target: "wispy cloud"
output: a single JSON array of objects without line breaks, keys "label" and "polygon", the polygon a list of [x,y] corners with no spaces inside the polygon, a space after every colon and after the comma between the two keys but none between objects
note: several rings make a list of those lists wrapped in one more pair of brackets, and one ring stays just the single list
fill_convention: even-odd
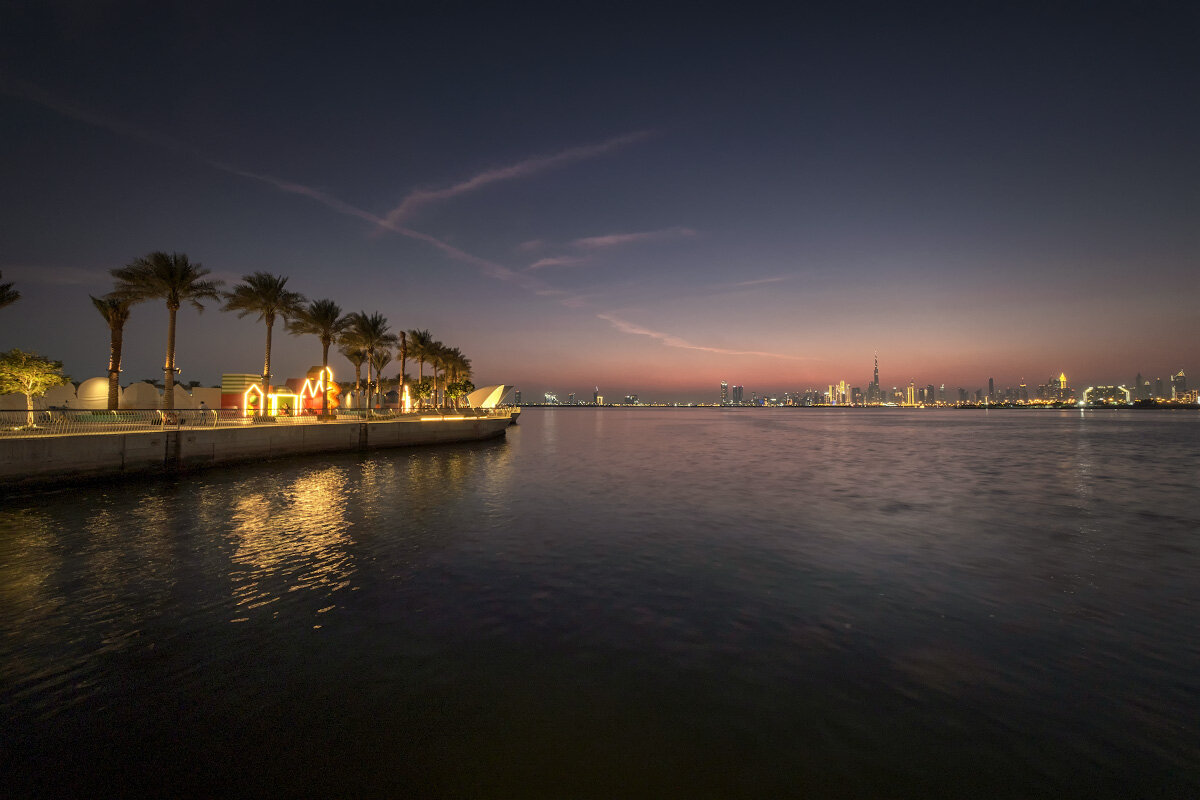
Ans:
[{"label": "wispy cloud", "polygon": [[487,170],[456,184],[438,189],[417,189],[404,198],[401,203],[384,216],[388,222],[397,223],[421,206],[472,192],[494,183],[528,177],[537,173],[574,162],[600,156],[643,139],[650,135],[650,131],[638,131],[613,138],[599,143],[571,148],[549,155],[531,157],[511,165]]},{"label": "wispy cloud", "polygon": [[581,257],[562,256],[542,258],[526,267],[526,271],[530,271],[542,269],[549,267],[562,266],[572,266],[587,262],[587,259]]},{"label": "wispy cloud", "polygon": [[355,217],[366,221],[381,229],[387,230],[428,244],[457,260],[472,264],[479,268],[488,276],[503,280],[525,283],[529,280],[516,271],[492,261],[473,255],[431,235],[396,224],[320,190],[301,184],[236,168],[217,161],[206,161],[214,167],[239,176],[271,185],[283,192],[308,198],[344,215]]},{"label": "wispy cloud", "polygon": [[184,153],[204,160],[202,155],[193,147],[171,137],[141,128],[119,119],[104,116],[78,106],[31,83],[0,73],[0,93],[28,101],[53,111],[65,117],[91,125],[125,137],[139,140],[167,150]]},{"label": "wispy cloud", "polygon": [[[304,197],[320,204],[339,214],[363,220],[379,230],[390,231],[433,247],[451,258],[477,267],[485,276],[516,284],[529,291],[536,292],[547,289],[547,285],[536,277],[464,251],[434,236],[406,227],[388,216],[381,216],[356,206],[320,189],[268,175],[239,168],[214,158],[183,142],[82,108],[29,83],[0,73],[0,92],[37,104],[71,119],[168,150],[184,154],[215,169],[243,178],[268,185],[283,193]],[[650,132],[637,132],[596,144],[570,149],[553,155],[528,160],[519,164],[485,173],[450,189],[433,192],[430,199],[457,194],[503,179],[520,177],[576,160],[596,156],[648,136]],[[85,269],[77,273],[61,270],[41,273],[41,278],[31,274],[21,280],[51,282],[51,276],[57,273],[59,282],[102,283],[109,277],[101,272],[93,279]],[[542,246],[540,242],[530,242],[531,249]],[[13,270],[14,278],[21,267],[5,267]],[[571,298],[560,301],[566,304]]]},{"label": "wispy cloud", "polygon": [[693,237],[698,233],[694,230],[684,227],[674,227],[654,231],[623,233],[618,233],[577,239],[571,242],[572,246],[583,249],[598,249],[651,241],[655,241]]},{"label": "wispy cloud", "polygon": [[748,287],[783,282],[791,279],[787,276],[780,276],[776,277],[772,277],[748,280],[731,284],[731,288],[735,288]]},{"label": "wispy cloud", "polygon": [[659,341],[665,346],[699,351],[722,355],[764,357],[787,360],[810,360],[805,357],[762,351],[740,350],[707,346],[695,344],[675,335],[650,329],[625,320],[610,313],[601,313],[596,316],[610,323],[615,328],[623,333],[648,337]]}]

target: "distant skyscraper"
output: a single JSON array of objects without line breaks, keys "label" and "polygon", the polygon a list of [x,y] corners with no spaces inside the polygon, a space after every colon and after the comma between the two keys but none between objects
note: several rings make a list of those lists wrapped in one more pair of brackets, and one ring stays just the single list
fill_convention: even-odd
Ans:
[{"label": "distant skyscraper", "polygon": [[514,397],[516,406],[521,404],[521,392],[519,388],[515,389],[515,393]]},{"label": "distant skyscraper", "polygon": [[988,389],[987,394],[989,401],[994,401],[995,397],[996,397],[995,392],[994,379],[989,376],[988,383]]},{"label": "distant skyscraper", "polygon": [[1172,395],[1172,399],[1179,400],[1183,399],[1187,392],[1187,380],[1184,372],[1182,369],[1171,377]]},{"label": "distant skyscraper", "polygon": [[568,396],[568,404],[573,405],[575,404],[575,393],[571,392]]},{"label": "distant skyscraper", "polygon": [[879,403],[882,399],[879,381],[878,354],[876,350],[874,358],[874,370],[872,382],[869,384],[866,397],[868,403]]},{"label": "distant skyscraper", "polygon": [[598,390],[598,386],[594,389],[593,400],[593,404],[600,404],[600,398]]},{"label": "distant skyscraper", "polygon": [[736,404],[741,404],[744,400],[744,387],[740,385],[736,385],[732,387],[733,401]]},{"label": "distant skyscraper", "polygon": [[905,401],[908,406],[916,406],[915,385],[915,381],[910,381],[906,389]]},{"label": "distant skyscraper", "polygon": [[727,405],[729,402],[729,386],[727,381],[722,380],[720,385],[721,389],[720,401],[722,405]]}]

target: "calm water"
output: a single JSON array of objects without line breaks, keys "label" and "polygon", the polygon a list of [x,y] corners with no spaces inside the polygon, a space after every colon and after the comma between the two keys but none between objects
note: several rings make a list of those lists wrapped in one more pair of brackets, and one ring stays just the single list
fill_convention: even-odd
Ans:
[{"label": "calm water", "polygon": [[0,777],[6,796],[774,797],[1196,797],[1200,788],[1200,415],[1162,412],[895,412],[528,409],[506,440],[478,445],[270,462],[158,482],[137,482],[6,497],[0,508]]}]

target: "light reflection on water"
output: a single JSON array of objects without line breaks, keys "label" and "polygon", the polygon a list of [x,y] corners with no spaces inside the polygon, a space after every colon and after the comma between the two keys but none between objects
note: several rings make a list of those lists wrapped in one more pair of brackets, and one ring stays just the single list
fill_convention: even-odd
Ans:
[{"label": "light reflection on water", "polygon": [[652,796],[771,796],[805,791],[823,796],[1189,796],[1200,787],[1200,639],[1199,635],[1200,429],[1194,415],[1147,413],[882,412],[563,409],[526,412],[505,441],[469,446],[284,461],[203,473],[174,481],[101,486],[12,497],[0,510],[0,710],[8,721],[1,746],[13,786],[44,794],[94,794],[98,786],[121,785],[125,794],[162,795],[164,785],[210,795]]}]

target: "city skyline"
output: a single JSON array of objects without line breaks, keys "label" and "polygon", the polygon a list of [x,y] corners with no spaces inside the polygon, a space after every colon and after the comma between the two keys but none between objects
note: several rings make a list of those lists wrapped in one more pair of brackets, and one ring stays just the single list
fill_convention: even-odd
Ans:
[{"label": "city skyline", "polygon": [[[974,389],[965,385],[919,381],[915,378],[892,384],[880,381],[877,355],[873,376],[864,388],[863,383],[842,378],[822,386],[750,388],[724,379],[704,397],[647,396],[645,403],[685,403],[725,405],[755,404],[764,400],[773,400],[780,404],[805,404],[790,401],[804,399],[817,401],[817,395],[825,395],[820,404],[876,405],[897,403],[907,405],[971,403],[988,401],[995,403],[1036,401],[1044,398],[1047,389],[1054,387],[1077,398],[1087,388],[1115,390],[1119,387],[1130,390],[1130,399],[1187,400],[1196,394],[1196,387],[1187,381],[1187,370],[1182,368],[1161,376],[1143,375],[1140,371],[1130,380],[1076,382],[1063,371],[1044,380],[1004,385],[989,377]],[[539,388],[534,391],[537,398],[545,397],[547,403],[560,403],[558,396],[563,393],[570,398],[565,404],[589,405],[585,400],[575,401],[576,392]],[[606,404],[620,403],[622,398],[642,398],[646,390],[638,390],[632,395],[626,393],[628,386],[638,387],[636,383],[619,385]],[[591,405],[603,394],[597,385],[593,391]],[[880,383],[880,394],[873,394],[872,383]],[[542,402],[529,399],[528,389],[525,402]],[[837,402],[830,402],[831,394]]]},{"label": "city skyline", "polygon": [[[230,3],[115,4],[18,4],[0,10],[0,119],[9,148],[0,171],[0,208],[7,222],[0,271],[23,298],[0,312],[0,349],[18,347],[61,360],[76,380],[104,374],[108,333],[87,298],[111,289],[109,271],[155,250],[184,252],[230,286],[255,270],[286,275],[297,292],[388,317],[394,328],[426,328],[472,357],[478,385],[502,383],[587,398],[594,390],[709,402],[722,378],[763,394],[841,382],[868,388],[871,353],[879,350],[884,385],[1034,385],[1065,372],[1078,385],[1119,383],[1191,369],[1200,355],[1195,209],[1200,206],[1200,111],[1191,100],[1200,88],[1200,11],[1178,3],[1092,4],[1084,11],[1027,4],[975,9],[947,3],[793,9],[780,14],[689,11],[685,16],[633,6],[394,8],[357,11],[300,2],[280,12]],[[224,373],[253,373],[262,363],[256,323],[220,314],[214,304],[203,314],[180,311],[179,379],[211,385]],[[161,374],[164,311],[135,307],[126,331],[124,383]],[[279,335],[272,355],[277,377],[303,375],[317,360],[310,341]]]}]

